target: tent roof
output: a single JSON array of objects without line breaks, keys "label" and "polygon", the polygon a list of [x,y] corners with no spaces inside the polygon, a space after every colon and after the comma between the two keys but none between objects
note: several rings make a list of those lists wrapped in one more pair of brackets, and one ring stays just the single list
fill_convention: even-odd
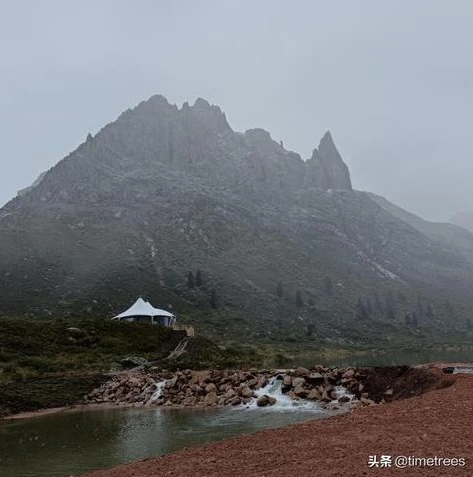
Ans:
[{"label": "tent roof", "polygon": [[167,311],[155,308],[147,301],[145,301],[140,297],[130,308],[123,312],[115,316],[114,319],[135,316],[166,316],[171,317],[175,315]]}]

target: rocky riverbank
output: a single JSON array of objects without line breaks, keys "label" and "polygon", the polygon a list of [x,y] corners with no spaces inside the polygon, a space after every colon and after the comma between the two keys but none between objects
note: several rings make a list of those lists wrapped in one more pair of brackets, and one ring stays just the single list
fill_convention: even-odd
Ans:
[{"label": "rocky riverbank", "polygon": [[289,370],[215,370],[201,371],[187,370],[175,372],[167,372],[157,369],[145,372],[134,372],[118,374],[85,396],[83,401],[87,404],[98,404],[102,403],[138,406],[197,407],[236,406],[249,404],[255,400],[259,406],[268,406],[276,404],[278,398],[271,390],[277,389],[280,395],[290,398],[296,403],[301,400],[318,401],[322,406],[336,409],[341,404],[349,402],[351,406],[370,405],[414,394],[420,394],[429,383],[429,375],[426,370],[408,367],[356,368],[335,369],[317,366],[310,369],[300,368]]},{"label": "rocky riverbank", "polygon": [[[251,476],[282,477],[290,475],[305,477],[321,476],[326,477],[346,476],[361,477],[369,475],[438,476],[472,476],[473,450],[471,444],[473,437],[473,401],[470,396],[473,385],[473,376],[444,375],[439,369],[390,369],[394,376],[392,396],[396,396],[404,381],[410,394],[416,381],[424,391],[432,391],[410,399],[399,399],[389,405],[369,406],[324,420],[309,421],[284,428],[269,430],[212,443],[201,447],[193,447],[157,458],[152,458],[123,465],[112,469],[93,472],[86,477],[156,477],[192,475],[199,477],[232,477],[240,475]],[[426,460],[435,456],[445,459],[443,465],[419,464],[415,466],[401,464],[407,460],[396,461],[398,456],[408,456]],[[384,468],[379,468],[380,456],[387,456],[388,465]],[[374,459],[378,464],[372,468],[368,463]]]}]

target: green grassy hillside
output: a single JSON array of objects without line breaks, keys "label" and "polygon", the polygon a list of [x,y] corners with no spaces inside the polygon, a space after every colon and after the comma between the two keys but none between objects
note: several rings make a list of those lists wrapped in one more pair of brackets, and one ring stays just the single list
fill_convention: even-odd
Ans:
[{"label": "green grassy hillside", "polygon": [[[82,374],[87,373],[105,372],[121,369],[127,357],[139,357],[161,364],[165,364],[164,360],[182,339],[183,335],[165,327],[131,323],[121,323],[103,319],[75,319],[39,320],[19,318],[0,318],[0,381],[15,381],[33,377]],[[227,355],[211,341],[199,336],[193,339],[188,351],[179,362],[166,363],[167,366],[180,366],[205,367],[230,364]]]}]

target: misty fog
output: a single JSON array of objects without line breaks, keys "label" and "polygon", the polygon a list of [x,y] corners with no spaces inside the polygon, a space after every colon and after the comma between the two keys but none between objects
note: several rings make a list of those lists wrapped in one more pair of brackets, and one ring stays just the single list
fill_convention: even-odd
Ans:
[{"label": "misty fog", "polygon": [[222,108],[235,131],[259,126],[269,130],[274,138],[307,159],[325,130],[330,129],[341,153],[350,168],[355,188],[381,194],[395,203],[430,220],[444,220],[471,206],[470,181],[473,171],[473,148],[469,133],[473,102],[472,29],[473,4],[466,1],[357,1],[322,2],[318,1],[257,1],[223,2],[216,0],[171,2],[142,0],[137,2],[88,0],[76,3],[47,0],[3,3],[0,32],[2,63],[0,79],[1,162],[0,201],[2,205],[85,140],[86,134],[96,132],[126,109],[158,92],[177,104],[201,96]]}]

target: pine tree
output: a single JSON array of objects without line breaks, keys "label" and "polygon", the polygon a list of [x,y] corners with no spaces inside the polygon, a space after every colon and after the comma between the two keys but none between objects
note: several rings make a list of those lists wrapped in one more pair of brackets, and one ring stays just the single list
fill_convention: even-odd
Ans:
[{"label": "pine tree", "polygon": [[203,280],[201,270],[197,270],[196,273],[195,282],[195,286],[197,287],[201,287],[203,284]]},{"label": "pine tree", "polygon": [[391,291],[389,291],[386,296],[385,304],[386,308],[386,315],[389,320],[394,321],[396,317],[396,311],[394,298]]},{"label": "pine tree", "polygon": [[212,289],[210,299],[210,304],[211,308],[215,309],[217,308],[216,299],[216,293],[215,289]]},{"label": "pine tree", "polygon": [[368,313],[366,308],[365,305],[360,297],[357,300],[356,308],[356,312],[357,318],[362,319],[364,320],[368,318]]},{"label": "pine tree", "polygon": [[333,294],[333,285],[332,281],[330,277],[325,277],[324,284],[325,293],[330,296],[334,295]]},{"label": "pine tree", "polygon": [[410,327],[412,325],[412,321],[411,316],[409,312],[406,312],[405,315],[405,325]]},{"label": "pine tree", "polygon": [[283,290],[282,283],[278,281],[276,289],[276,293],[279,299],[283,297]]},{"label": "pine tree", "polygon": [[379,313],[383,314],[384,312],[383,306],[382,306],[380,298],[377,292],[378,291],[375,291],[374,298],[375,305]]},{"label": "pine tree", "polygon": [[419,326],[418,317],[416,312],[415,310],[412,314],[412,316],[411,323],[414,328],[418,328]]},{"label": "pine tree", "polygon": [[400,291],[398,291],[397,296],[399,302],[403,304],[407,303],[406,302],[406,297],[404,293]]},{"label": "pine tree", "polygon": [[417,299],[417,313],[420,318],[422,318],[424,315],[424,309],[420,296],[418,296]]}]

